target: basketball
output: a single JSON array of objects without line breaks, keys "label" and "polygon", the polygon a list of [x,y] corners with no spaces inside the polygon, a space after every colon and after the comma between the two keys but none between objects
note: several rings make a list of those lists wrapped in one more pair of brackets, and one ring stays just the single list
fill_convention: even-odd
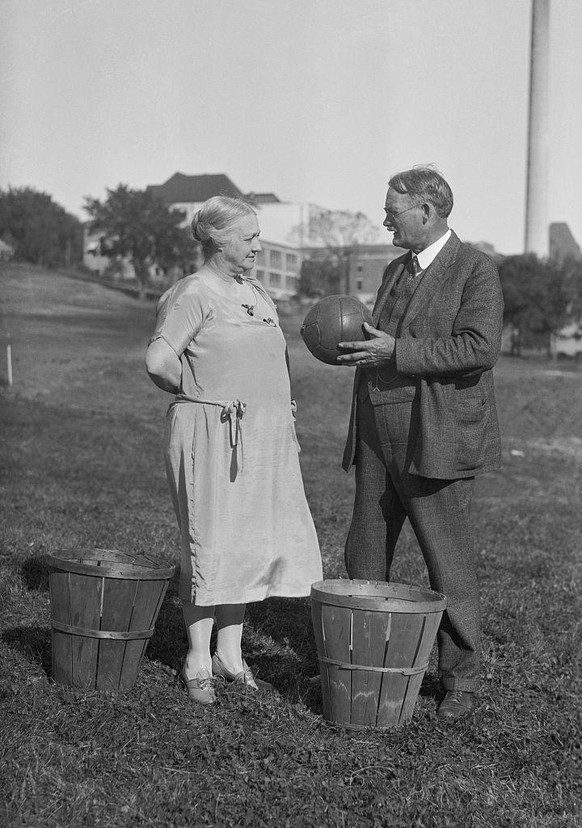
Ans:
[{"label": "basketball", "polygon": [[355,297],[348,295],[332,295],[323,298],[309,310],[305,318],[300,331],[302,338],[312,355],[322,362],[333,365],[337,365],[337,358],[341,353],[348,353],[337,348],[339,342],[359,341],[367,338],[363,326],[364,321],[371,324],[371,314],[368,308]]}]

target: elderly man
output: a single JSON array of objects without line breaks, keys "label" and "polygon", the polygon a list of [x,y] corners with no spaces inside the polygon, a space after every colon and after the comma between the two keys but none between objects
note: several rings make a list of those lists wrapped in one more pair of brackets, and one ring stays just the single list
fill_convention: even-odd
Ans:
[{"label": "elderly man", "polygon": [[344,469],[356,465],[356,492],[353,516],[345,547],[346,566],[350,578],[388,581],[395,547],[405,518],[409,518],[426,563],[432,588],[447,595],[448,603],[438,632],[439,676],[444,695],[436,713],[441,721],[453,721],[473,711],[479,679],[480,637],[479,589],[470,510],[475,475],[496,468],[500,458],[500,443],[492,371],[500,351],[503,302],[496,266],[485,254],[460,241],[447,224],[453,204],[452,190],[442,176],[431,167],[416,167],[391,177],[386,197],[384,226],[393,234],[393,244],[410,251],[387,265],[373,310],[373,325],[366,325],[367,340],[343,344],[342,364],[357,366],[350,426],[344,457]]}]

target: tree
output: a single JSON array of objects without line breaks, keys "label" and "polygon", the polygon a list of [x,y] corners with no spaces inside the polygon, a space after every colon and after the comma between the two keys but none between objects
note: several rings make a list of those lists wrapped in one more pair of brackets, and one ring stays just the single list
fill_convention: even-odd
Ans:
[{"label": "tree", "polygon": [[582,320],[582,260],[568,257],[560,262],[560,269],[563,275],[562,278],[563,289],[567,303],[567,314],[570,319]]},{"label": "tree", "polygon": [[18,261],[23,261],[50,268],[67,267],[82,261],[83,249],[83,232],[81,222],[54,201],[50,195],[28,187],[22,188],[9,188],[7,192],[0,191],[0,236],[14,248],[14,258]]},{"label": "tree", "polygon": [[551,336],[573,318],[579,318],[582,313],[582,263],[571,260],[560,262],[539,259],[533,254],[506,257],[501,263],[499,269],[505,302],[504,321],[513,325],[525,339],[542,336],[546,341],[549,350]]},{"label": "tree", "polygon": [[301,266],[299,291],[302,295],[310,297],[319,297],[327,295],[341,293],[344,271],[338,262],[328,256],[322,259],[305,259]]},{"label": "tree", "polygon": [[169,209],[155,198],[150,191],[133,190],[121,183],[116,189],[108,189],[105,202],[89,198],[85,200],[85,210],[91,218],[89,225],[90,231],[102,234],[102,249],[106,255],[127,257],[132,263],[138,283],[140,299],[144,297],[151,267],[157,266],[165,270],[174,265],[184,265],[194,258],[194,245],[181,225],[185,217],[184,213]]},{"label": "tree", "polygon": [[[301,290],[309,295],[321,295],[325,293],[344,291],[350,293],[349,276],[350,257],[354,248],[364,244],[373,244],[378,242],[378,228],[361,212],[331,210],[311,205],[306,232],[306,238],[302,238],[302,245],[315,247],[310,259],[305,260],[301,275]],[[318,275],[321,280],[318,291],[316,282]],[[293,233],[295,239],[299,234],[299,227]]]},{"label": "tree", "polygon": [[309,242],[322,244],[329,250],[339,253],[346,247],[352,247],[364,244],[371,244],[377,242],[378,230],[362,212],[356,212],[331,210],[312,206],[310,210],[307,232]]}]

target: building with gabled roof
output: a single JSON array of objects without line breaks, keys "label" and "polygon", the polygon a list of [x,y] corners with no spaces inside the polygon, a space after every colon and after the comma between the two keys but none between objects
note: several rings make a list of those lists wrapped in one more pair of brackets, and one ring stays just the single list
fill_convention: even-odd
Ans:
[{"label": "building with gabled roof", "polygon": [[200,204],[212,197],[218,195],[244,199],[244,195],[226,174],[213,174],[187,175],[177,172],[164,183],[159,185],[149,185],[146,189],[164,204],[175,206],[181,205]]},{"label": "building with gabled roof", "polygon": [[247,197],[254,205],[258,205],[274,203],[281,203],[281,200],[273,193],[258,193],[250,192]]}]

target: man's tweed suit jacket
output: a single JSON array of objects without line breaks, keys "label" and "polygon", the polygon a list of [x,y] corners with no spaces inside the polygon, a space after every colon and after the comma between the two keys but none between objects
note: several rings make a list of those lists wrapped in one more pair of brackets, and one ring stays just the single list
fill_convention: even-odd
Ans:
[{"label": "man's tweed suit jacket", "polygon": [[[395,349],[395,362],[383,369],[366,371],[371,402],[376,406],[395,402],[389,379],[396,373],[409,386],[412,403],[411,434],[416,435],[409,472],[420,476],[441,479],[470,477],[497,467],[500,459],[500,437],[494,394],[492,369],[500,353],[502,327],[503,299],[497,268],[488,256],[463,242],[454,233],[425,272],[400,322]],[[373,325],[382,327],[382,310],[392,287],[400,276],[410,256],[408,252],[389,264],[385,271],[373,311]],[[348,436],[344,454],[343,466],[347,471],[355,460],[357,425],[357,391],[362,369],[357,368]]]}]

